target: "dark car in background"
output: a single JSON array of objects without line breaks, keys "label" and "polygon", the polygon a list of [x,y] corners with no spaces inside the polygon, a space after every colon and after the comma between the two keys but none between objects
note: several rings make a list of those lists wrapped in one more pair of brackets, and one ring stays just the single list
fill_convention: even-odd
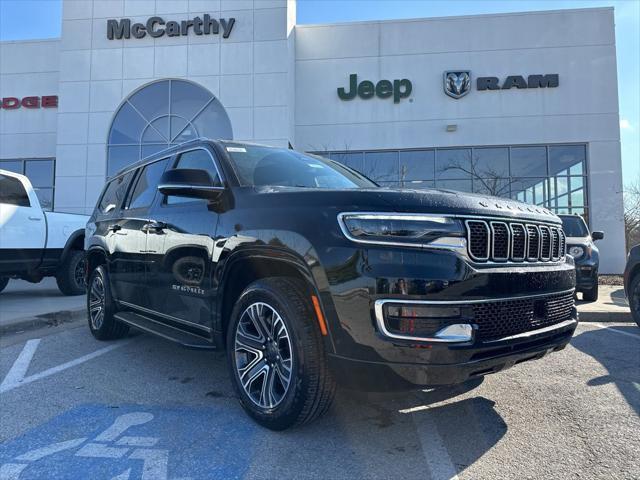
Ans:
[{"label": "dark car in background", "polygon": [[243,407],[258,423],[276,430],[310,421],[326,412],[332,402],[336,382],[371,391],[406,390],[465,382],[565,348],[578,324],[574,300],[575,270],[572,258],[567,256],[561,220],[548,210],[512,201],[451,191],[385,189],[337,162],[289,150],[225,141],[196,140],[159,153],[124,169],[108,182],[87,225],[86,246],[88,254],[88,320],[91,333],[100,340],[122,338],[132,326],[194,348],[226,349],[232,382]]},{"label": "dark car in background", "polygon": [[625,291],[629,304],[632,316],[636,322],[640,327],[640,245],[637,245],[631,249],[628,255],[624,276],[624,283]]},{"label": "dark car in background", "polygon": [[567,253],[573,257],[576,267],[576,292],[581,292],[585,301],[597,301],[598,297],[598,281],[599,259],[599,251],[594,242],[604,238],[604,232],[600,231],[596,231],[590,232],[588,227],[583,218],[578,215],[559,215],[562,221],[564,231],[567,237]]}]

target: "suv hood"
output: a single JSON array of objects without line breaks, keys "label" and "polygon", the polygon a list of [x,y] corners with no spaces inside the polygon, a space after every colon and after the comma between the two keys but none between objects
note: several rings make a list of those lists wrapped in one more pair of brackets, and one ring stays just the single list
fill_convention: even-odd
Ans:
[{"label": "suv hood", "polygon": [[254,191],[260,206],[274,206],[280,202],[290,205],[297,205],[325,207],[334,207],[340,211],[392,211],[406,213],[429,213],[477,216],[489,216],[522,219],[553,223],[561,223],[559,218],[547,209],[508,199],[448,190],[433,189],[423,190],[381,188],[377,189],[347,189],[343,190],[298,188],[294,187],[256,187]]}]

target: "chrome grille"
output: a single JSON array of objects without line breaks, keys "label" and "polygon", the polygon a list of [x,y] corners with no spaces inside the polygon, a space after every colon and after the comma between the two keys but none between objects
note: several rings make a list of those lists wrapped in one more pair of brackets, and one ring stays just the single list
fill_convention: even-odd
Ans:
[{"label": "chrome grille", "polygon": [[475,219],[470,219],[465,221],[467,231],[468,251],[469,257],[478,262],[490,261],[503,262],[507,261],[521,262],[559,261],[565,257],[566,249],[566,237],[560,226],[548,224],[515,222]]}]

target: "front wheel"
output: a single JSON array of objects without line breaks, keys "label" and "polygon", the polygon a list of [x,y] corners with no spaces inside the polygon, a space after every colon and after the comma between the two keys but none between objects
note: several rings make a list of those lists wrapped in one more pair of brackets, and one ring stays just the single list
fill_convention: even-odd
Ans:
[{"label": "front wheel", "polygon": [[629,304],[632,316],[635,321],[640,328],[640,274],[637,274],[630,284],[629,293]]},{"label": "front wheel", "polygon": [[92,335],[99,340],[109,340],[121,338],[127,335],[129,329],[128,325],[122,323],[115,319],[116,306],[111,294],[108,275],[107,271],[104,266],[99,266],[89,275],[87,298],[88,323]]},{"label": "front wheel", "polygon": [[273,430],[283,430],[292,426],[309,422],[325,413],[331,405],[335,391],[335,384],[330,374],[319,328],[303,284],[295,279],[287,278],[267,278],[252,283],[242,294],[233,309],[227,334],[227,349],[233,385],[246,412],[261,425]]}]

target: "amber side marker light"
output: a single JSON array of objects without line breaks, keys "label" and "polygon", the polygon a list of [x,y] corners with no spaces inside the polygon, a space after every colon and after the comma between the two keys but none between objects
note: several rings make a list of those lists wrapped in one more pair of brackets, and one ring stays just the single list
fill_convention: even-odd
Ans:
[{"label": "amber side marker light", "polygon": [[313,295],[311,297],[314,308],[317,318],[320,329],[323,336],[327,336],[328,334],[326,324],[317,296]]}]

